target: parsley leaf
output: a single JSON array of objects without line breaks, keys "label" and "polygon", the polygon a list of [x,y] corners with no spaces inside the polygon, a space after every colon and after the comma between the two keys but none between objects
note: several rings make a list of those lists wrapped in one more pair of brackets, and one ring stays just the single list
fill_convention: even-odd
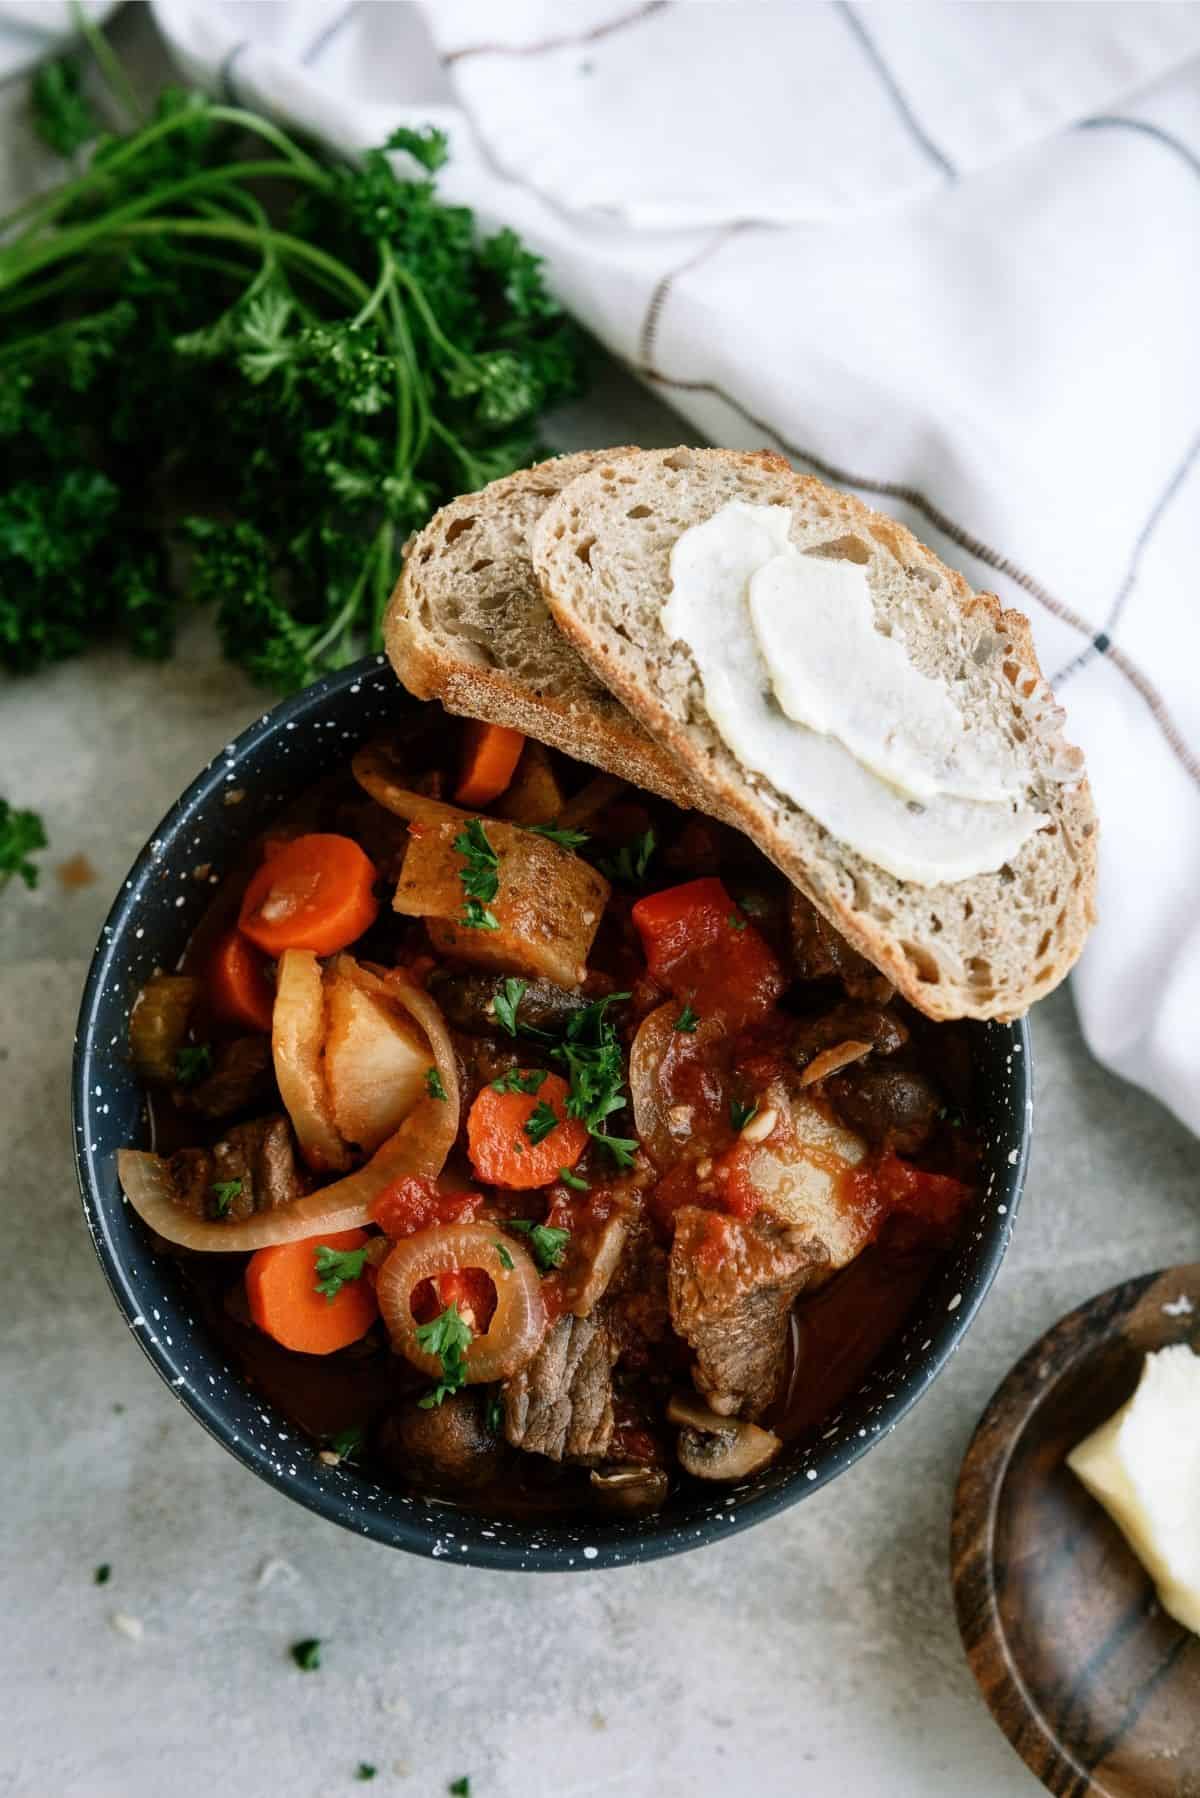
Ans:
[{"label": "parsley leaf", "polygon": [[364,1431],[362,1426],[351,1426],[332,1437],[329,1444],[330,1450],[342,1460],[351,1460],[361,1448],[364,1440]]},{"label": "parsley leaf", "polygon": [[696,1031],[700,1018],[689,1002],[685,1004],[672,1026],[675,1032],[692,1034]]},{"label": "parsley leaf", "polygon": [[188,1086],[195,1084],[212,1070],[213,1060],[213,1051],[209,1043],[194,1045],[185,1045],[178,1050],[176,1056],[176,1075],[181,1085]]},{"label": "parsley leaf", "polygon": [[503,1404],[498,1392],[493,1392],[488,1400],[485,1415],[485,1419],[488,1430],[495,1434],[502,1433],[504,1414]]},{"label": "parsley leaf", "polygon": [[589,1191],[590,1187],[587,1181],[573,1172],[570,1168],[564,1166],[558,1169],[558,1177],[566,1186],[579,1191]]},{"label": "parsley leaf", "polygon": [[957,1107],[944,1105],[939,1108],[937,1115],[939,1119],[947,1124],[950,1128],[959,1129],[965,1124],[965,1116],[962,1110]]},{"label": "parsley leaf", "polygon": [[559,827],[547,824],[537,824],[526,827],[530,833],[543,837],[571,850],[579,848],[589,840],[588,833],[570,828]]},{"label": "parsley leaf", "polygon": [[739,933],[745,930],[747,926],[747,920],[740,916],[736,911],[730,913],[726,920],[727,923],[732,930]]},{"label": "parsley leaf", "polygon": [[344,1285],[361,1277],[366,1261],[366,1249],[362,1248],[345,1251],[336,1250],[326,1245],[320,1245],[315,1251],[314,1258],[315,1270],[318,1276],[314,1289],[330,1301],[336,1298]]},{"label": "parsley leaf", "polygon": [[447,1094],[438,1069],[435,1065],[431,1065],[426,1071],[424,1079],[426,1088],[430,1097],[436,1100],[447,1101]]},{"label": "parsley leaf", "polygon": [[603,1127],[606,1118],[625,1107],[624,1074],[621,1049],[608,1010],[610,1006],[631,997],[628,992],[613,994],[571,1013],[562,1043],[551,1054],[566,1065],[569,1078],[569,1091],[565,1107],[567,1114],[583,1121],[590,1134],[610,1153],[618,1166],[628,1167],[638,1146],[636,1140],[610,1136]]},{"label": "parsley leaf", "polygon": [[541,1272],[547,1272],[560,1266],[565,1258],[566,1248],[571,1233],[569,1229],[540,1224],[528,1219],[506,1219],[506,1227],[528,1237],[532,1253]]},{"label": "parsley leaf", "polygon": [[108,1563],[102,1563],[95,1568],[94,1573],[94,1583],[97,1585],[104,1585],[109,1582],[111,1575],[111,1565]]},{"label": "parsley leaf", "polygon": [[550,1104],[543,1099],[537,1105],[523,1126],[524,1132],[535,1145],[543,1141],[558,1125],[560,1121]]},{"label": "parsley leaf", "polygon": [[544,1070],[530,1070],[523,1073],[519,1068],[512,1068],[490,1083],[493,1090],[499,1093],[521,1093],[529,1095],[535,1094],[544,1082],[546,1075]]},{"label": "parsley leaf", "polygon": [[451,1798],[470,1798],[470,1788],[471,1784],[470,1777],[464,1775],[451,1782],[446,1789]]},{"label": "parsley leaf", "polygon": [[436,1319],[417,1327],[416,1338],[419,1349],[441,1361],[442,1379],[418,1401],[422,1408],[433,1408],[441,1405],[445,1398],[460,1389],[466,1382],[465,1354],[473,1338],[473,1332],[461,1316],[456,1301],[445,1308]]},{"label": "parsley leaf", "polygon": [[42,64],[33,78],[31,97],[34,127],[42,141],[64,158],[70,156],[98,135],[99,124],[81,90],[81,67],[78,58],[67,56]]},{"label": "parsley leaf", "polygon": [[496,1241],[493,1245],[497,1252],[502,1267],[507,1271],[513,1271],[514,1263],[507,1247],[501,1241]]},{"label": "parsley leaf", "polygon": [[731,1098],[729,1107],[731,1124],[734,1132],[740,1132],[751,1120],[757,1113],[759,1108],[757,1101],[749,1102],[744,1102]]},{"label": "parsley leaf", "polygon": [[[47,841],[42,821],[36,812],[29,810],[17,810],[0,797],[0,891],[15,873],[31,889],[38,884],[39,870],[30,859],[31,854],[46,847]],[[0,640],[3,635],[3,618],[0,614]]]},{"label": "parsley leaf", "polygon": [[496,1019],[507,1032],[514,1037],[518,1034],[517,1009],[528,985],[528,981],[510,976],[503,981],[493,1000],[493,1008]]},{"label": "parsley leaf", "polygon": [[320,1669],[322,1641],[317,1638],[306,1638],[293,1644],[290,1649],[291,1656],[297,1667],[304,1672],[314,1671]]},{"label": "parsley leaf", "polygon": [[463,857],[464,865],[458,874],[464,890],[465,900],[461,921],[470,928],[499,929],[499,923],[485,903],[495,898],[499,887],[499,858],[486,835],[482,821],[476,817],[469,821],[453,842],[453,849]]},{"label": "parsley leaf", "polygon": [[213,1195],[213,1210],[216,1217],[223,1218],[228,1215],[233,1202],[243,1192],[243,1180],[238,1178],[227,1181],[211,1183],[209,1190]]},{"label": "parsley leaf", "polygon": [[355,1780],[365,1782],[373,1780],[377,1774],[377,1768],[372,1764],[364,1762],[359,1762],[355,1774]]},{"label": "parsley leaf", "polygon": [[597,864],[599,871],[612,880],[618,880],[628,884],[637,884],[644,880],[652,856],[657,846],[655,831],[651,827],[631,842],[622,846],[615,856],[600,859]]}]

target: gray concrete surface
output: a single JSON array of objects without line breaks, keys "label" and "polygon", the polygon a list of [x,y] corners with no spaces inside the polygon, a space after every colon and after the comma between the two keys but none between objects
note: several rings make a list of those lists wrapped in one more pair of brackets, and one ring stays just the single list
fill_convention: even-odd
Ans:
[{"label": "gray concrete surface", "polygon": [[[239,1467],[187,1417],[139,1353],[109,1297],[82,1224],[71,1169],[66,1084],[74,1016],[90,949],[114,889],[151,826],[206,757],[261,709],[261,697],[221,663],[202,622],[187,632],[177,661],[159,669],[102,653],[21,684],[0,685],[0,791],[43,810],[53,842],[40,892],[12,888],[0,898],[0,1122],[8,1235],[0,1319],[2,1560],[0,1564],[0,1793],[18,1798],[320,1797],[353,1789],[360,1760],[378,1767],[372,1792],[431,1796],[469,1773],[473,1798],[582,1798],[583,1794],[862,1798],[1024,1798],[1040,1789],[993,1726],[960,1652],[947,1585],[947,1523],[955,1473],[977,1415],[1013,1358],[1063,1311],[1121,1277],[1195,1256],[1200,1248],[1200,1145],[1152,1101],[1106,1075],[1086,1055],[1065,993],[1036,1015],[1037,1147],[1013,1249],[978,1322],[944,1376],[907,1421],[847,1477],[783,1517],[713,1549],[641,1569],[559,1578],[506,1576],[414,1560],[356,1539],[291,1506]],[[615,374],[588,405],[557,421],[560,443],[673,440],[671,418]],[[67,892],[53,866],[81,851],[95,864],[96,883]],[[320,1673],[298,1673],[287,1645],[310,1634],[326,1642]],[[140,1641],[121,1631],[117,1618],[137,1620]]]}]

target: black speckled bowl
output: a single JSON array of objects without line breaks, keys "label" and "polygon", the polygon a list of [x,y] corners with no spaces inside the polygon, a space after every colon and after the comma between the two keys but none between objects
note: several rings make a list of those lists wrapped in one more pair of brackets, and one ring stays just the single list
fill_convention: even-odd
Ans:
[{"label": "black speckled bowl", "polygon": [[[162,822],[125,881],[103,928],[82,999],[72,1076],[77,1163],[85,1213],[103,1269],[138,1343],[185,1407],[238,1459],[289,1497],[351,1530],[406,1550],[462,1563],[516,1570],[579,1570],[632,1563],[697,1547],[747,1527],[799,1501],[845,1471],[896,1424],[931,1384],[971,1324],[1007,1247],[1024,1178],[1030,1127],[1031,1070],[1026,1026],[977,1025],[973,1031],[976,1096],[987,1137],[984,1190],[958,1256],[932,1281],[918,1310],[814,1446],[797,1445],[758,1476],[737,1487],[683,1492],[657,1516],[548,1527],[499,1521],[389,1490],[354,1468],[325,1466],[285,1416],[259,1398],[196,1323],[175,1268],[152,1253],[144,1230],[118,1189],[116,1149],[146,1140],[143,1096],[127,1053],[128,1019],[136,992],[155,968],[174,965],[213,888],[191,877],[198,862],[219,872],[294,792],[344,761],[359,743],[412,704],[381,658],[373,658],[310,687],[264,716],[211,760]],[[223,803],[231,786],[245,791],[238,805]]]}]

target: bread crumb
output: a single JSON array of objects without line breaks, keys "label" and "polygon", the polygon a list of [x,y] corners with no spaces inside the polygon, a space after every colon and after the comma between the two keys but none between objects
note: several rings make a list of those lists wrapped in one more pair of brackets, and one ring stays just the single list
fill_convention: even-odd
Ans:
[{"label": "bread crumb", "polygon": [[135,1642],[140,1642],[144,1635],[144,1626],[140,1619],[123,1612],[114,1612],[110,1618],[111,1627],[118,1633]]},{"label": "bread crumb", "polygon": [[98,878],[97,871],[86,854],[80,853],[69,858],[58,865],[56,871],[60,884],[67,890],[74,890],[94,883]]}]

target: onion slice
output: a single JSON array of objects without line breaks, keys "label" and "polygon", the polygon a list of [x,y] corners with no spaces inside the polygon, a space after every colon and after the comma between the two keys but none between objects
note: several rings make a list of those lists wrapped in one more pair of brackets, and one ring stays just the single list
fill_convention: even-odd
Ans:
[{"label": "onion slice", "polygon": [[461,1224],[432,1227],[399,1241],[379,1271],[375,1293],[394,1348],[434,1380],[444,1372],[440,1359],[420,1347],[411,1306],[412,1294],[422,1281],[457,1269],[478,1268],[489,1276],[496,1290],[496,1306],[487,1331],[474,1335],[464,1355],[466,1384],[508,1379],[534,1358],[546,1329],[547,1316],[539,1275],[531,1258],[519,1243],[504,1241],[505,1259],[501,1258],[496,1226]]},{"label": "onion slice", "polygon": [[368,744],[359,750],[352,759],[352,771],[357,781],[377,803],[401,818],[429,825],[451,822],[458,823],[474,814],[410,790],[394,778],[391,760],[379,744]]},{"label": "onion slice", "polygon": [[393,1182],[407,1176],[438,1177],[457,1135],[460,1103],[457,1067],[448,1032],[436,1003],[398,971],[384,976],[380,982],[392,1000],[407,1010],[428,1038],[446,1096],[445,1101],[423,1096],[392,1136],[361,1169],[286,1206],[235,1221],[207,1221],[195,1217],[176,1202],[168,1163],[156,1154],[128,1149],[118,1152],[118,1173],[127,1199],[144,1222],[161,1237],[177,1246],[200,1252],[249,1252],[265,1246],[365,1226],[374,1200]]},{"label": "onion slice", "polygon": [[280,956],[272,1025],[272,1050],[277,1084],[306,1163],[319,1173],[345,1169],[349,1164],[349,1150],[338,1129],[325,1084],[322,1057],[325,1034],[325,1012],[322,968],[314,952],[290,948]]},{"label": "onion slice", "polygon": [[684,1073],[687,1077],[687,1087],[703,1099],[702,1110],[706,1119],[725,1116],[722,1050],[727,1036],[717,1019],[701,1019],[696,1030],[682,1033],[675,1028],[682,1008],[673,998],[646,1015],[634,1036],[629,1055],[629,1088],[638,1139],[661,1174],[667,1172],[704,1136],[695,1126],[694,1106],[676,1102],[672,1092]]}]

